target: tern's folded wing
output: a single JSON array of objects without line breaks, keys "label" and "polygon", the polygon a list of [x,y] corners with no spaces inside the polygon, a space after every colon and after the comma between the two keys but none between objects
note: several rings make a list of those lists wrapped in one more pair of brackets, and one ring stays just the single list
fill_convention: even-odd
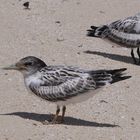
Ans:
[{"label": "tern's folded wing", "polygon": [[34,84],[30,84],[30,86],[29,87],[32,92],[38,96],[42,98],[50,101],[54,101],[65,100],[72,97],[77,96],[81,94],[85,94],[85,92],[92,89],[92,90],[96,88],[96,85],[92,78],[86,77],[76,77],[78,78],[69,79],[66,81],[58,85],[53,85],[55,86],[51,85],[47,86],[46,85],[36,86]]},{"label": "tern's folded wing", "polygon": [[114,29],[120,31],[121,32],[133,34],[139,34],[140,32],[140,17],[138,16],[140,16],[138,13],[137,15],[130,17],[127,18],[123,20],[118,20],[110,24],[109,27],[110,29]]}]

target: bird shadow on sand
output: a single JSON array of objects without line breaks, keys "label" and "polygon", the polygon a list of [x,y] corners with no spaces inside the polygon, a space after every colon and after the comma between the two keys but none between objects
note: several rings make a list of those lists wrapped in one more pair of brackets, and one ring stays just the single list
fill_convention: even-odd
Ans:
[{"label": "bird shadow on sand", "polygon": [[[111,128],[115,127],[119,127],[121,126],[113,124],[105,123],[101,123],[89,121],[84,120],[75,118],[73,117],[69,117],[67,116],[63,119],[65,119],[63,125],[67,125],[80,126],[96,127],[111,127]],[[35,113],[23,112],[11,112],[13,113],[1,114],[0,115],[12,115],[21,117],[21,118],[33,120],[40,122],[49,121],[51,120],[52,116],[51,114],[39,114]]]},{"label": "bird shadow on sand", "polygon": [[[119,55],[117,54],[113,54],[102,52],[94,51],[86,50],[88,51],[84,51],[84,53],[96,55],[103,56],[103,57],[118,61],[130,64],[132,64],[137,65],[135,64],[134,63],[132,57]],[[136,59],[137,63],[139,60],[137,57]]]}]

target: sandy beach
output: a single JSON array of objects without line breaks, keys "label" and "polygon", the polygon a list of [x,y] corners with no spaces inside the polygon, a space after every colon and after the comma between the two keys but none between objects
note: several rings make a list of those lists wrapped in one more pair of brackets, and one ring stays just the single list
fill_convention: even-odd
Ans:
[{"label": "sandy beach", "polygon": [[106,87],[92,98],[82,103],[67,106],[67,109],[64,124],[48,125],[43,125],[41,122],[45,120],[49,120],[52,114],[55,113],[56,105],[39,99],[29,94],[25,88],[22,75],[16,71],[8,71],[0,70],[0,140],[86,140],[140,140],[140,88],[139,84],[140,80],[140,76],[139,72],[140,66],[134,65],[130,55],[130,49],[113,46],[102,40],[95,38],[87,37],[86,34],[91,25],[100,25],[109,23],[135,14],[140,12],[140,1],[136,0],[54,0],[30,0],[30,9],[24,9],[23,4],[26,0],[0,0],[0,54],[0,67],[6,66],[14,63],[18,60],[26,56],[32,55],[40,58],[45,61],[48,65],[68,65],[77,66],[86,69],[104,69],[127,68],[126,74],[133,76],[130,79],[116,83]]}]

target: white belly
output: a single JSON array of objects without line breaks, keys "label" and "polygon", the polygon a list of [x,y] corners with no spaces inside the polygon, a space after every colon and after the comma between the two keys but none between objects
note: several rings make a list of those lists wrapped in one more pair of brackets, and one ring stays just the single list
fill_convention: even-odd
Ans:
[{"label": "white belly", "polygon": [[89,91],[77,96],[71,97],[73,98],[68,99],[65,101],[61,101],[53,102],[60,106],[66,105],[79,103],[87,100],[91,98],[103,88],[99,88],[99,89]]}]

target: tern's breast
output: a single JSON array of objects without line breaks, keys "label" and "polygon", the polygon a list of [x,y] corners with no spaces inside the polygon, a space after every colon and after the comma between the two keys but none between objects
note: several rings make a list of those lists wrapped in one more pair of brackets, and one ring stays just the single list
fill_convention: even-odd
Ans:
[{"label": "tern's breast", "polygon": [[31,83],[35,85],[36,86],[38,86],[44,83],[43,82],[41,79],[41,75],[39,74],[33,74],[35,75],[31,75],[29,76],[24,78],[25,84],[27,88],[28,88]]}]

